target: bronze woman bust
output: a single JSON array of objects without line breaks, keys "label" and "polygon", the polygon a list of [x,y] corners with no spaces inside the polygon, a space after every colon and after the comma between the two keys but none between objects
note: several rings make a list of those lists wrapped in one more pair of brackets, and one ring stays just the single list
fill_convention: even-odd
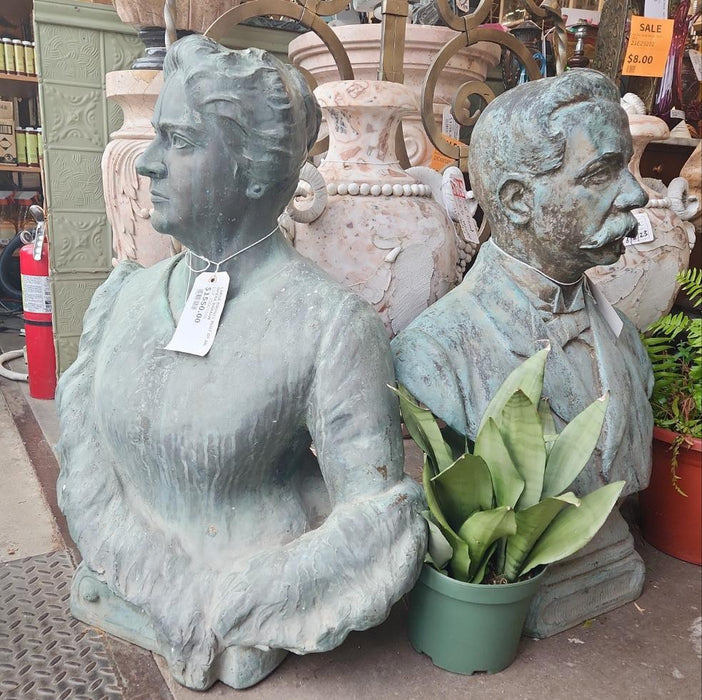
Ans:
[{"label": "bronze woman bust", "polygon": [[[218,678],[235,687],[251,686],[272,671],[290,650],[299,654],[332,649],[351,631],[379,624],[419,574],[426,538],[418,488],[402,474],[403,454],[397,405],[386,385],[395,381],[385,329],[373,309],[294,251],[277,229],[277,219],[296,189],[298,174],[319,127],[320,111],[299,73],[261,50],[229,51],[202,37],[190,36],[174,44],[165,61],[165,84],[154,114],[156,137],[138,164],[139,172],[152,177],[153,226],[179,239],[190,251],[146,269],[122,262],[96,293],[86,316],[78,359],[61,378],[57,403],[61,420],[59,504],[84,559],[74,579],[71,603],[76,617],[164,655],[176,680],[192,688],[206,689]],[[207,264],[208,272],[227,273],[231,282],[213,345],[205,357],[165,349],[180,318],[190,286]]]}]

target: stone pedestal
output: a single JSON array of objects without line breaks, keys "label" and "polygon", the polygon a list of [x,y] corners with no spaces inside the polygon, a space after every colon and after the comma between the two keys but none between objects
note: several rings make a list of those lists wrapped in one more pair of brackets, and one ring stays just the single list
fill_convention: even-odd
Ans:
[{"label": "stone pedestal", "polygon": [[544,577],[540,591],[531,606],[524,630],[525,635],[537,638],[545,638],[559,633],[594,617],[605,613],[638,598],[643,590],[645,571],[643,560],[634,549],[633,538],[625,521],[618,510],[614,510],[594,539],[577,554],[562,562],[549,567]]},{"label": "stone pedestal", "polygon": [[149,191],[149,179],[138,175],[136,171],[136,160],[145,150],[154,135],[151,121],[156,100],[163,84],[162,72],[154,70],[129,70],[107,73],[106,78],[106,96],[122,108],[124,115],[123,126],[111,135],[111,139],[104,152],[102,162],[103,188],[107,214],[113,231],[113,264],[128,259],[147,267],[177,252],[179,244],[169,237],[156,232],[150,224],[151,201]]}]

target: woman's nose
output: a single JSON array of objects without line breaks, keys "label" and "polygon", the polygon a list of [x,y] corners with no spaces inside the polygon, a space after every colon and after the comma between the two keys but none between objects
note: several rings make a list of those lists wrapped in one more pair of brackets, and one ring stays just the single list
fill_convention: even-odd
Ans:
[{"label": "woman's nose", "polygon": [[627,169],[623,176],[621,190],[615,200],[615,205],[622,210],[630,210],[643,207],[648,201],[649,197],[632,174]]},{"label": "woman's nose", "polygon": [[139,156],[136,162],[136,170],[140,175],[154,179],[159,179],[165,177],[167,170],[165,165],[161,156],[161,150],[157,144],[156,138],[147,148],[143,154]]}]

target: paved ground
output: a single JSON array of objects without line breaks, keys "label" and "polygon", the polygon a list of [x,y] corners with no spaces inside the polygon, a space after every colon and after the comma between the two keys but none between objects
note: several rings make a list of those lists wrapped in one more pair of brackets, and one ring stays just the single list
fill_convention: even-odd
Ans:
[{"label": "paved ground", "polygon": [[[387,621],[375,630],[352,634],[340,648],[326,654],[288,658],[272,677],[248,691],[238,692],[218,684],[209,691],[208,697],[256,700],[376,699],[433,700],[437,698],[495,698],[592,700],[673,698],[696,700],[702,697],[700,630],[702,602],[701,569],[659,553],[640,538],[634,523],[636,546],[647,564],[647,582],[641,599],[554,637],[542,641],[523,639],[517,660],[510,668],[496,675],[459,676],[436,669],[427,657],[414,653],[406,639],[404,600],[396,605]],[[25,386],[0,377],[0,700],[61,699],[187,700],[203,696],[173,684],[161,660],[129,644],[111,638],[70,618],[67,608],[68,582],[79,557],[71,542],[56,504],[55,481],[58,469],[51,447],[58,436],[53,403],[30,400]],[[0,347],[7,351],[23,345],[17,333],[0,333]],[[626,516],[635,523],[635,501],[627,504]]]}]

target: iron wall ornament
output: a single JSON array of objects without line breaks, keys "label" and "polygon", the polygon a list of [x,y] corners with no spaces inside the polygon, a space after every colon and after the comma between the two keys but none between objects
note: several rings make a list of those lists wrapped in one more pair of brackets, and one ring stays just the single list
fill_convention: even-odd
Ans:
[{"label": "iron wall ornament", "polygon": [[[465,47],[484,40],[509,49],[523,66],[530,80],[541,78],[539,67],[527,48],[509,33],[481,25],[489,18],[492,0],[481,0],[473,13],[461,14],[452,9],[448,0],[436,0],[438,12],[445,24],[458,33],[437,54],[426,75],[423,85],[420,105],[423,125],[431,142],[439,152],[457,161],[462,172],[468,171],[469,144],[458,145],[448,142],[434,121],[433,99],[440,73],[455,54]],[[210,25],[205,34],[220,43],[232,27],[255,17],[278,16],[296,20],[317,34],[330,51],[339,71],[340,80],[354,80],[353,70],[346,49],[323,18],[336,14],[349,6],[348,0],[306,0],[302,3],[291,0],[252,0],[224,13]],[[404,83],[403,62],[406,19],[409,13],[409,0],[383,0],[381,46],[378,79]],[[555,26],[554,52],[557,74],[563,73],[566,62],[566,32],[558,0],[546,0],[538,6],[533,0],[522,0],[528,14],[535,19],[552,22]],[[451,111],[454,118],[461,126],[471,126],[477,119],[479,112],[470,108],[471,97],[478,96],[486,103],[494,99],[494,93],[485,82],[469,81],[460,86],[452,100]],[[409,166],[404,147],[404,139],[398,129],[398,156],[403,167]],[[172,6],[166,16],[167,31],[175,31]],[[318,143],[311,153],[319,153],[326,150],[326,143]],[[315,87],[314,80],[307,74],[311,87]]]}]

